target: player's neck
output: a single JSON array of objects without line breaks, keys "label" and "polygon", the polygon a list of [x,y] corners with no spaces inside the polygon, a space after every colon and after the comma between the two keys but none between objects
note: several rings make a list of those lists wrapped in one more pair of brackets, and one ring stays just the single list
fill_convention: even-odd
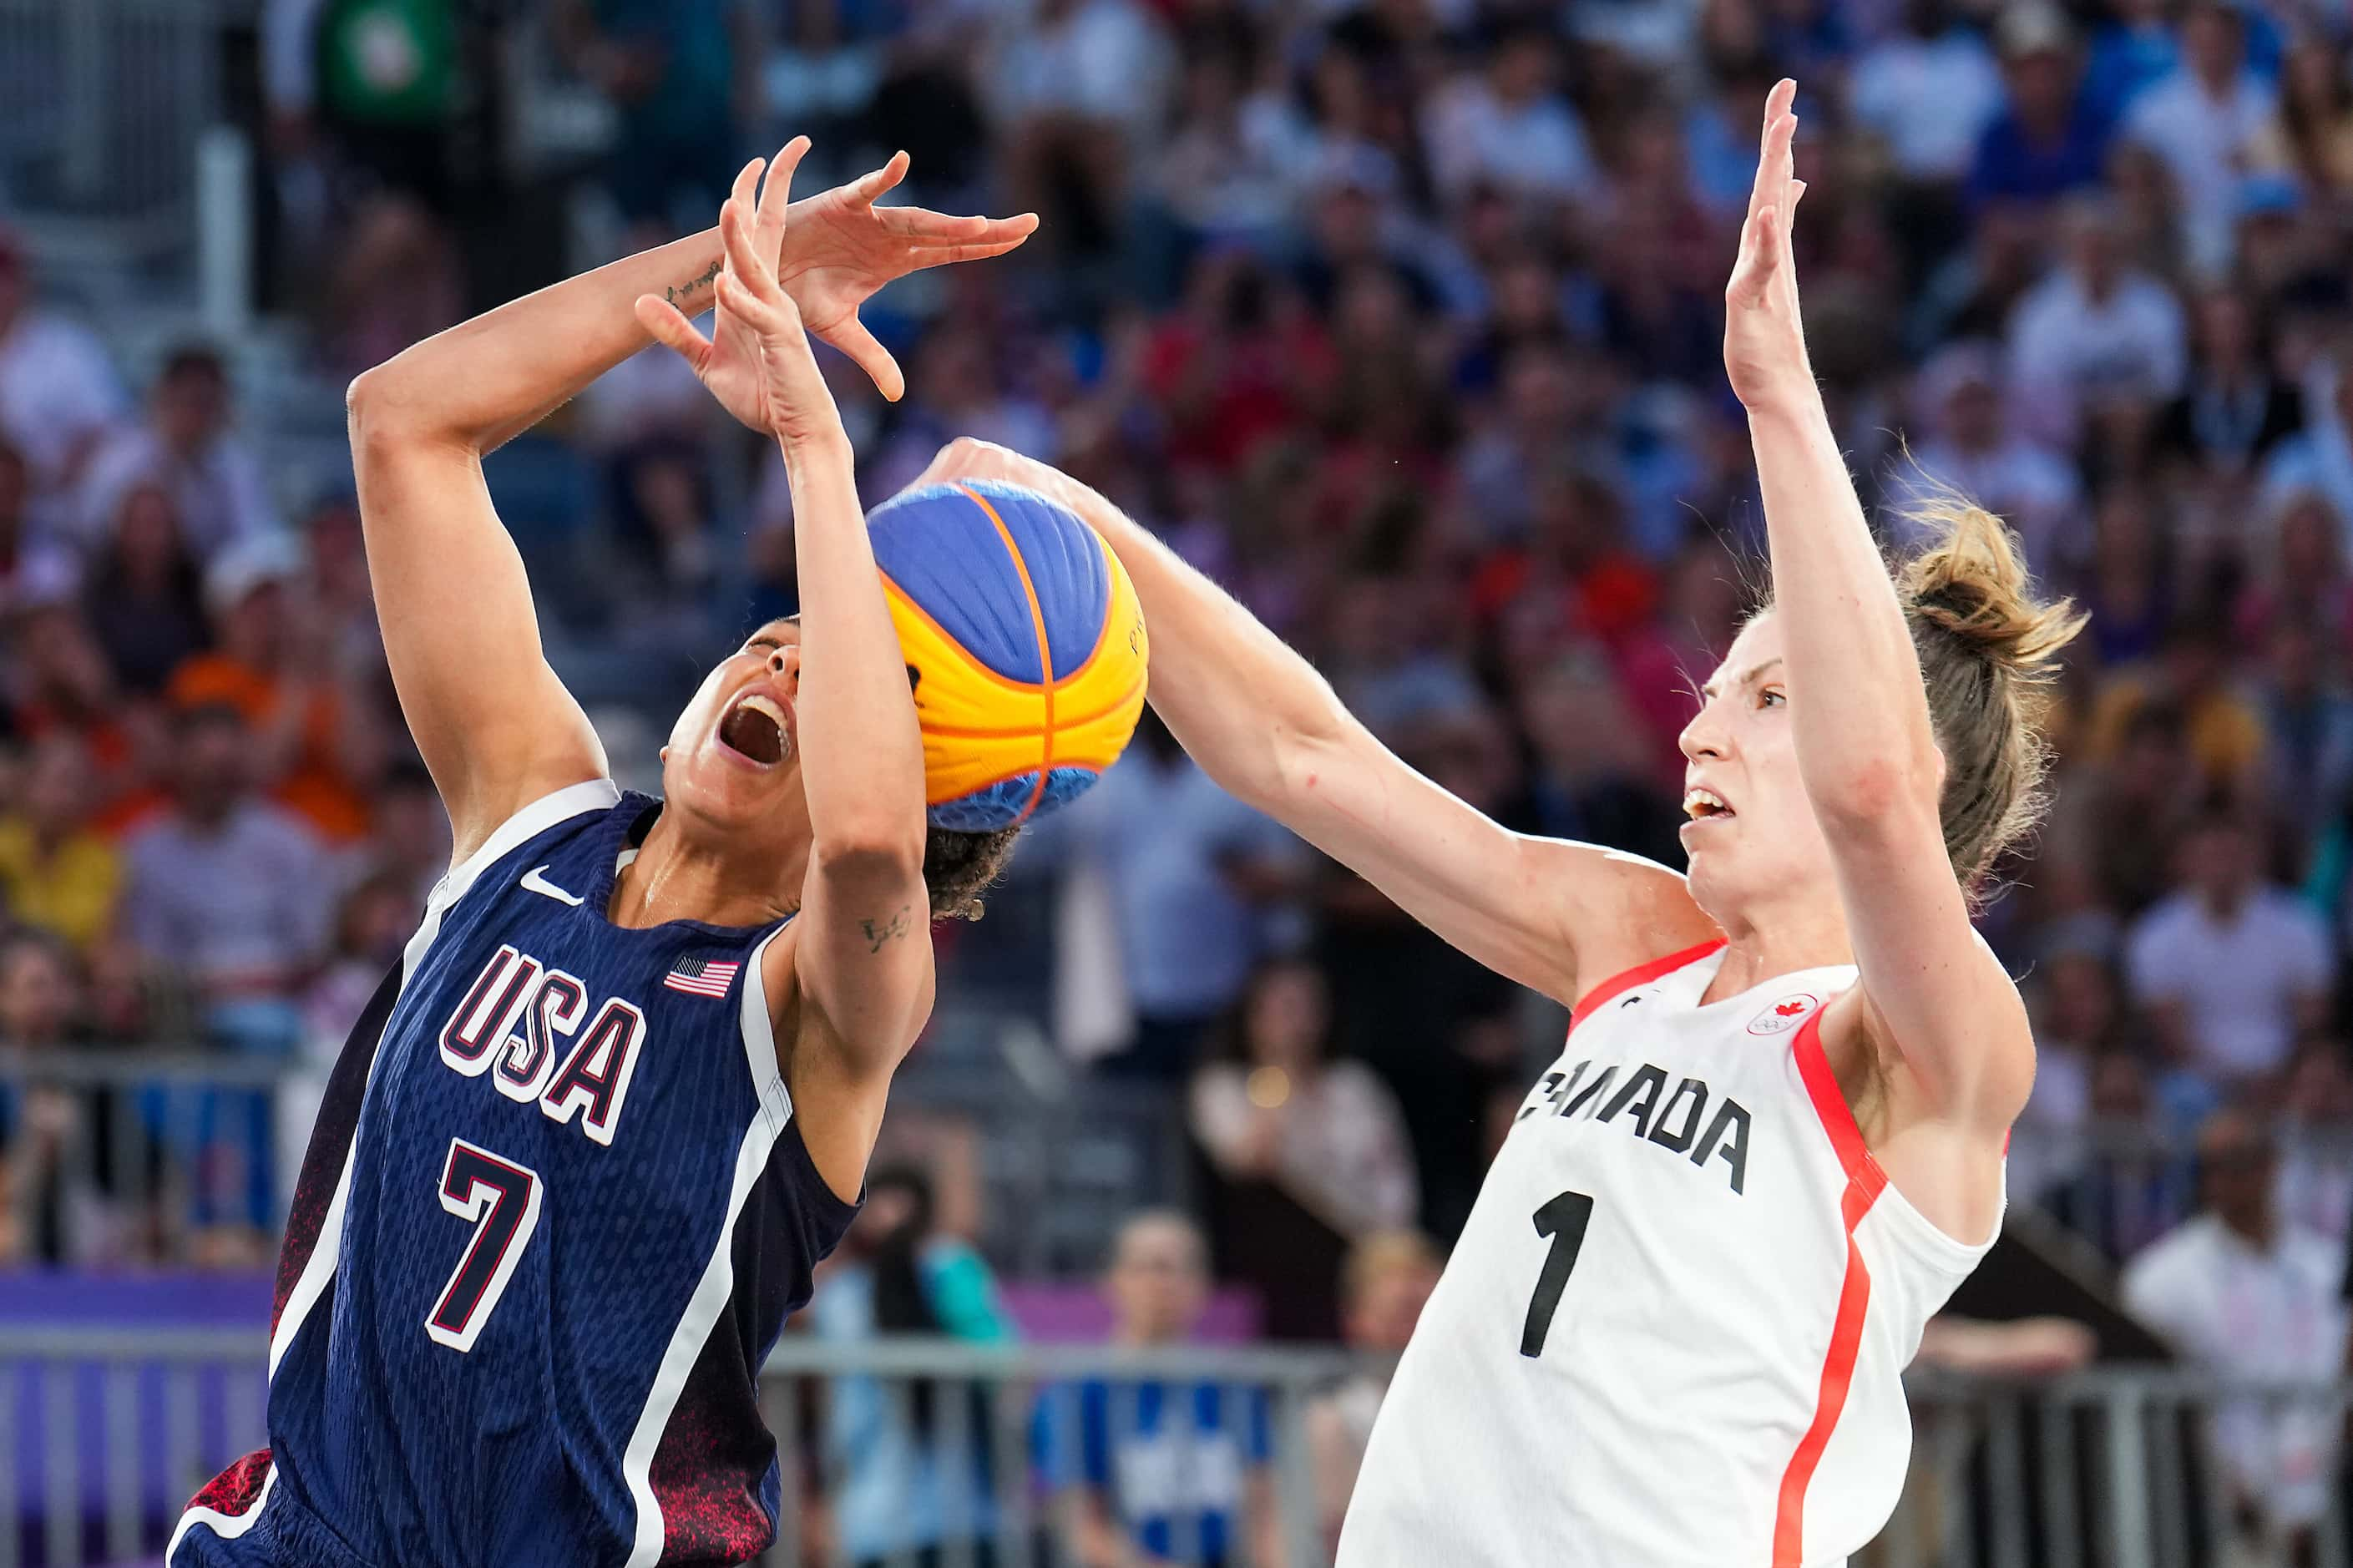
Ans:
[{"label": "player's neck", "polygon": [[1774,977],[1807,969],[1853,963],[1852,948],[1842,916],[1836,909],[1777,908],[1753,920],[1725,922],[1729,949],[1703,1001],[1712,1002],[1742,993]]},{"label": "player's neck", "polygon": [[780,894],[801,885],[806,844],[770,857],[750,852],[739,842],[727,845],[699,843],[667,815],[656,821],[635,858],[617,875],[608,916],[616,925],[640,929],[683,919],[723,926],[756,926],[782,919],[794,911]]}]

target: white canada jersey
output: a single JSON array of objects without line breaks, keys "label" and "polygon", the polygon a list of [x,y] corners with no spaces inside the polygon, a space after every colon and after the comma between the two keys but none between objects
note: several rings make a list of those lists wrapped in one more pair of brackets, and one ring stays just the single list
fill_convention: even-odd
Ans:
[{"label": "white canada jersey", "polygon": [[1899,1374],[1915,1352],[1924,1325],[1991,1245],[1965,1246],[1942,1234],[1889,1186],[1848,1110],[1818,1037],[1821,1005],[1857,978],[1852,966],[1800,970],[1704,1006],[1699,1002],[1723,961],[1720,942],[1674,954],[1615,978],[1579,1002],[1564,1052],[1526,1099],[1406,1352],[1377,1420],[1339,1544],[1339,1568],[1814,1568],[1839,1563],[1873,1537],[1894,1509],[1906,1468],[1912,1433]]}]

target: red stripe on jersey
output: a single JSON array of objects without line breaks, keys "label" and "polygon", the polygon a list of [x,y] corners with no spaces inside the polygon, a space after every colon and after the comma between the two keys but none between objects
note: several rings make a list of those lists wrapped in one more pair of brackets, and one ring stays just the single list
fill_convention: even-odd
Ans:
[{"label": "red stripe on jersey", "polygon": [[1628,991],[1653,981],[1707,956],[1726,944],[1720,937],[1625,970],[1588,990],[1572,1009],[1570,1032],[1602,1004]]},{"label": "red stripe on jersey", "polygon": [[1823,1009],[1818,1008],[1801,1026],[1792,1044],[1795,1059],[1810,1098],[1848,1179],[1840,1202],[1846,1245],[1846,1260],[1830,1340],[1819,1381],[1814,1416],[1791,1456],[1779,1489],[1773,1539],[1772,1568],[1799,1568],[1803,1560],[1802,1525],[1806,1491],[1841,1413],[1853,1375],[1871,1291],[1870,1273],[1853,1238],[1855,1230],[1887,1184],[1884,1173],[1870,1152],[1829,1064],[1819,1034]]},{"label": "red stripe on jersey", "polygon": [[231,1520],[244,1516],[252,1507],[265,1488],[272,1458],[272,1449],[264,1447],[239,1458],[194,1495],[185,1507],[189,1510],[207,1509]]}]

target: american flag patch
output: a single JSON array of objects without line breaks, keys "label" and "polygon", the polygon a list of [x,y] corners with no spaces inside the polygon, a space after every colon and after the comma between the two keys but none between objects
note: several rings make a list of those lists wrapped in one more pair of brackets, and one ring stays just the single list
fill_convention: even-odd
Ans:
[{"label": "american flag patch", "polygon": [[667,988],[691,994],[710,997],[723,997],[741,967],[740,961],[721,962],[702,958],[688,958],[680,961],[666,976],[663,984]]}]

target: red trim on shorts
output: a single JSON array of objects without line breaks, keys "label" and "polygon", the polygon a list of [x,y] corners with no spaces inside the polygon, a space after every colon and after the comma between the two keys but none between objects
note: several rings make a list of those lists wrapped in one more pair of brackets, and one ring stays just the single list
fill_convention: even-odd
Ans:
[{"label": "red trim on shorts", "polygon": [[1660,978],[1712,953],[1725,945],[1725,940],[1720,937],[1625,970],[1591,988],[1573,1005],[1570,1032],[1600,1005],[1623,993]]},{"label": "red trim on shorts", "polygon": [[1804,1085],[1848,1180],[1840,1202],[1847,1254],[1832,1327],[1819,1381],[1814,1416],[1792,1455],[1780,1484],[1773,1536],[1772,1568],[1800,1568],[1803,1559],[1802,1530],[1805,1494],[1843,1408],[1852,1382],[1871,1292],[1870,1274],[1853,1237],[1857,1227],[1888,1182],[1867,1147],[1829,1064],[1819,1035],[1823,1008],[1818,1008],[1801,1026],[1791,1047]]}]

